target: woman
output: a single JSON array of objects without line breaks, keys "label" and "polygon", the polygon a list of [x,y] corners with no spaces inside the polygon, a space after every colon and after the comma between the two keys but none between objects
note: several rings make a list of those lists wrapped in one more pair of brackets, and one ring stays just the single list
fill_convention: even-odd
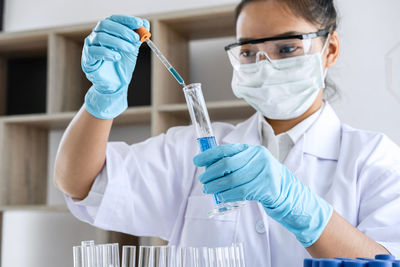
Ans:
[{"label": "woman", "polygon": [[[64,135],[56,160],[55,182],[67,196],[67,202],[73,214],[82,220],[102,228],[138,235],[162,237],[172,244],[186,246],[221,246],[243,241],[245,247],[247,266],[301,266],[304,257],[372,257],[377,254],[388,253],[400,256],[400,149],[383,135],[354,129],[341,123],[328,103],[322,99],[327,69],[334,65],[339,55],[339,38],[336,32],[337,17],[333,1],[305,0],[243,0],[236,9],[238,43],[226,47],[234,71],[232,87],[235,94],[253,106],[258,113],[237,126],[216,122],[213,127],[220,146],[201,153],[196,149],[194,132],[191,127],[176,127],[161,135],[131,146],[121,143],[107,143],[113,119],[126,109],[127,88],[134,69],[140,43],[137,34],[132,31],[144,25],[148,28],[148,22],[135,17],[113,16],[100,22],[85,41],[82,58],[82,69],[93,84],[85,98],[85,104],[71,123]],[[210,218],[206,214],[214,205],[212,194],[216,194],[221,202],[249,200],[240,211]]]}]

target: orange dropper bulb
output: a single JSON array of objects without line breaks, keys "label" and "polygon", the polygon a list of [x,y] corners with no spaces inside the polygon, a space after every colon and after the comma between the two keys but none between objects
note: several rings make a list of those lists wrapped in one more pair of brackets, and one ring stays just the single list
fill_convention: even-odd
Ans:
[{"label": "orange dropper bulb", "polygon": [[139,34],[140,38],[140,41],[143,42],[150,38],[151,37],[151,33],[143,26],[142,26],[138,29],[134,30],[135,32]]}]

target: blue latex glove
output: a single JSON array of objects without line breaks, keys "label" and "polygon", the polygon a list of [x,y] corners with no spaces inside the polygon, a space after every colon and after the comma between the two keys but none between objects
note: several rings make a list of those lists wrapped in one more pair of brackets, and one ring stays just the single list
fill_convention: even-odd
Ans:
[{"label": "blue latex glove", "polygon": [[127,98],[128,87],[135,67],[138,54],[141,44],[139,35],[132,30],[145,26],[149,30],[149,22],[142,19],[129,16],[119,15],[114,15],[99,22],[90,35],[85,40],[82,54],[81,65],[86,76],[93,84],[85,96],[85,104],[86,110],[94,116],[101,119],[109,119],[117,117],[120,114],[128,107]]},{"label": "blue latex glove", "polygon": [[199,177],[200,182],[204,184],[203,192],[207,194],[218,194],[218,201],[225,202],[252,200],[260,202],[263,206],[267,214],[288,229],[306,247],[311,245],[319,238],[326,226],[332,214],[332,206],[314,193],[294,176],[286,167],[275,159],[264,146],[253,146],[242,144],[234,144],[232,145],[221,145],[201,153],[194,158],[194,164],[200,167],[208,167]]}]

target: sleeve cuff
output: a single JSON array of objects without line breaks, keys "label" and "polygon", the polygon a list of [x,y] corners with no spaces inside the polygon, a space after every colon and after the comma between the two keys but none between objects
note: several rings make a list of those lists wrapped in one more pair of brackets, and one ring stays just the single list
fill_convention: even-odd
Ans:
[{"label": "sleeve cuff", "polygon": [[389,251],[389,253],[397,258],[400,258],[400,245],[399,243],[389,242],[383,242],[375,241],[379,244],[382,245],[385,249]]},{"label": "sleeve cuff", "polygon": [[74,215],[80,220],[93,224],[98,212],[101,203],[103,198],[104,194],[108,181],[106,166],[97,177],[94,182],[91,188],[87,197],[82,200],[73,198],[68,195],[64,194],[66,201],[68,207],[72,213]]}]

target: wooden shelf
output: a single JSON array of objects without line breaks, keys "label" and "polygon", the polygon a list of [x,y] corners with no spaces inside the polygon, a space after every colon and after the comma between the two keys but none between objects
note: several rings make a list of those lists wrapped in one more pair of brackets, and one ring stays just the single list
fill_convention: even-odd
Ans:
[{"label": "wooden shelf", "polygon": [[0,206],[0,212],[15,211],[36,211],[55,212],[65,212],[69,211],[67,207],[68,206],[62,205],[58,206],[38,205],[26,205],[20,206],[14,205],[16,206]]},{"label": "wooden shelf", "polygon": [[[7,116],[0,117],[1,121],[6,124],[21,125],[40,128],[49,129],[61,129],[66,128],[76,114],[76,112],[63,112],[65,113],[45,114],[19,115]],[[151,120],[151,112],[152,108],[148,106],[144,107],[134,107],[128,108],[125,112],[115,119],[114,125],[146,124],[150,124]]]},{"label": "wooden shelf", "polygon": [[86,24],[82,24],[69,26],[65,27],[61,27],[53,30],[52,33],[58,35],[63,36],[71,40],[73,40],[77,42],[83,42],[84,39],[90,34],[92,29],[96,26],[96,23],[90,23]]},{"label": "wooden shelf", "polygon": [[4,55],[9,56],[32,54],[45,53],[48,45],[48,36],[49,38],[48,30],[41,30],[37,31],[22,32],[10,33],[0,33],[0,55]]},{"label": "wooden shelf", "polygon": [[191,40],[198,39],[203,39],[216,37],[235,36],[235,24],[233,11],[236,5],[225,5],[211,8],[206,8],[167,13],[153,16],[153,19],[159,20],[161,22],[166,24],[180,34]]},{"label": "wooden shelf", "polygon": [[[232,101],[220,101],[212,102],[210,101],[206,103],[210,118],[213,121],[223,120],[238,119],[245,119],[251,116],[256,111],[244,101],[238,100],[234,100]],[[157,109],[158,112],[173,114],[182,118],[189,121],[189,115],[186,103],[181,104],[171,104],[159,106]]]},{"label": "wooden shelf", "polygon": [[[189,114],[185,103],[180,104],[170,104],[160,105],[156,107],[156,112],[153,117],[153,121],[157,121],[159,123],[155,125],[153,123],[153,134],[157,134],[161,133],[165,131],[169,128],[175,126],[183,125],[187,125],[191,123]],[[216,102],[208,101],[206,104],[211,121],[214,122],[224,120],[237,120],[246,119],[256,112],[245,102],[240,100],[234,100],[232,101],[214,101]]]}]

